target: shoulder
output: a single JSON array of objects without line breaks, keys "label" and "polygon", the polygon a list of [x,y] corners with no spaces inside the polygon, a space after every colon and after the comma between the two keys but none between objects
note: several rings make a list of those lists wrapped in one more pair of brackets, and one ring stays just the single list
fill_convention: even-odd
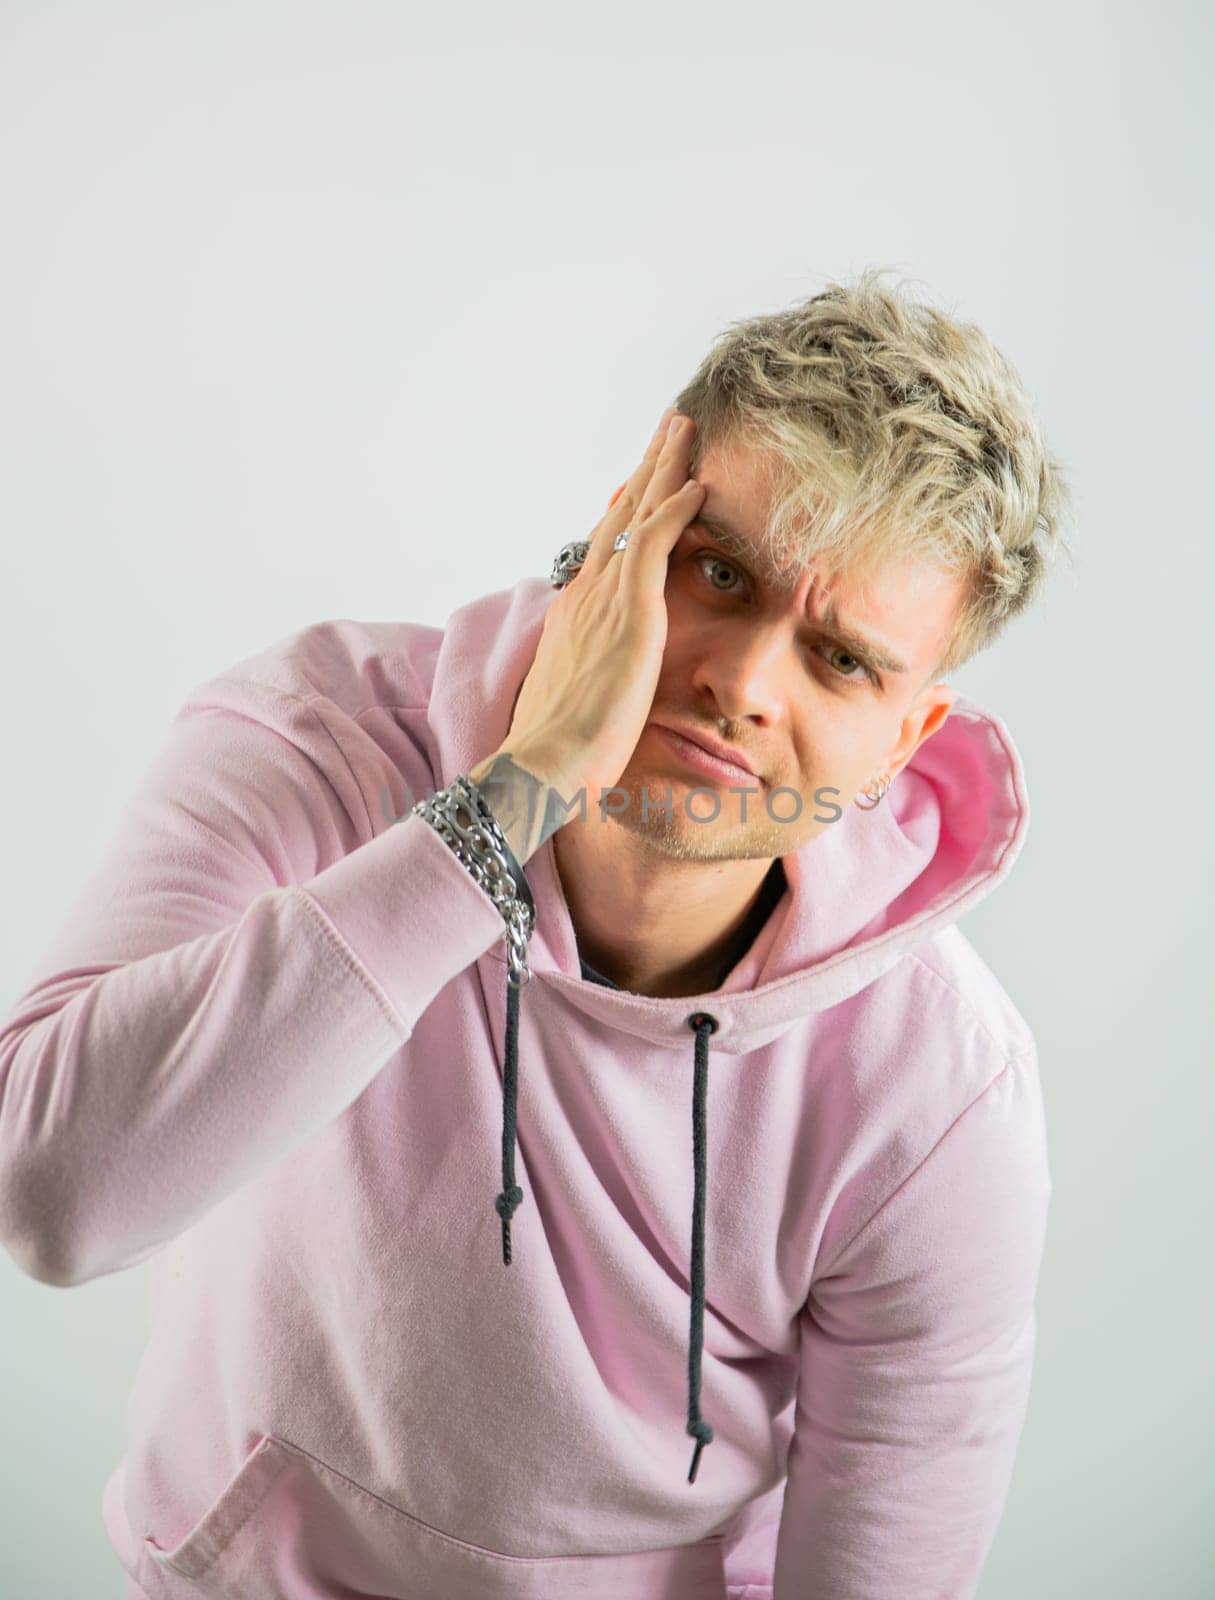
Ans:
[{"label": "shoulder", "polygon": [[1033,1053],[1035,1041],[1029,1024],[998,978],[955,923],[908,947],[886,972],[839,1008],[838,1023],[832,1009],[823,1014],[831,1035],[847,1052],[858,1051],[853,1073],[857,1086],[890,1081],[885,1063],[899,1062],[898,1082],[917,1081],[946,1096],[939,1110],[948,1116],[983,1088],[1011,1061]]},{"label": "shoulder", "polygon": [[1003,1063],[1033,1052],[1035,1043],[1031,1028],[998,977],[955,923],[914,947],[906,956],[921,988],[934,996],[933,1004],[943,1019],[951,1018],[955,1026],[980,1030],[990,1044],[992,1061]]},{"label": "shoulder", "polygon": [[337,790],[363,836],[403,814],[415,793],[425,793],[433,781],[434,755],[427,714],[443,629],[426,624],[325,619],[295,630],[192,687],[178,713],[178,721],[198,714],[219,713],[261,725],[322,773]]},{"label": "shoulder", "polygon": [[248,690],[306,701],[320,699],[353,720],[376,708],[421,709],[428,705],[443,629],[417,622],[370,622],[347,619],[325,619],[296,630],[249,655],[193,688],[189,699],[200,701],[243,686]]}]

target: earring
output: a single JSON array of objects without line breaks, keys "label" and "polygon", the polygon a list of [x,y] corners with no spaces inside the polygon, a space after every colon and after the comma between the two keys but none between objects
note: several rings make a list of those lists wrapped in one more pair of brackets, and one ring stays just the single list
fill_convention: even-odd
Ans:
[{"label": "earring", "polygon": [[868,788],[861,791],[872,803],[866,805],[854,796],[854,802],[860,809],[867,810],[876,809],[889,789],[892,780],[887,774],[883,774],[876,794],[871,793]]}]

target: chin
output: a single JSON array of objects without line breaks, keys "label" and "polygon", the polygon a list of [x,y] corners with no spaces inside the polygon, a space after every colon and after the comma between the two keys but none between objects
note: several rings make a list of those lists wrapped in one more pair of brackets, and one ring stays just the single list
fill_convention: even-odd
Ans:
[{"label": "chin", "polygon": [[[645,843],[661,856],[686,860],[728,860],[770,857],[781,852],[784,842],[773,837],[774,826],[758,796],[747,795],[747,819],[741,820],[739,810],[743,797],[720,790],[720,806],[716,815],[710,818],[712,785],[697,785],[681,778],[671,779],[667,774],[634,776],[627,771],[613,787],[627,794],[627,803],[622,810],[609,812],[606,819]],[[642,790],[651,796],[648,814],[642,811]],[[692,790],[699,790],[690,801],[691,816],[684,807]],[[670,796],[670,818],[661,802]],[[593,807],[588,803],[588,820]]]}]

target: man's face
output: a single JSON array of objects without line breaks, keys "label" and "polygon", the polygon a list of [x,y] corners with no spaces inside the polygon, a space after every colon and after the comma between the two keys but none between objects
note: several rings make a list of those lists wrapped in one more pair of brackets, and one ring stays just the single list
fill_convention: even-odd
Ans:
[{"label": "man's face", "polygon": [[[671,552],[665,591],[669,630],[651,715],[617,787],[629,795],[615,820],[666,856],[692,861],[783,856],[830,825],[861,789],[897,772],[949,714],[954,694],[947,684],[925,682],[943,651],[964,590],[964,582],[910,562],[884,569],[864,588],[837,575],[828,585],[811,567],[781,575],[768,569],[752,539],[767,509],[757,461],[744,450],[713,448],[693,474],[706,488],[705,500]],[[695,769],[659,731],[659,725],[731,745],[749,761],[754,775],[713,776]],[[864,637],[876,653],[907,670],[875,661],[872,678],[845,641],[850,633]],[[838,616],[834,628],[825,620],[832,606]],[[649,796],[648,814],[643,815],[642,788]],[[670,797],[669,821],[660,803]],[[740,537],[722,537],[722,526]]]}]

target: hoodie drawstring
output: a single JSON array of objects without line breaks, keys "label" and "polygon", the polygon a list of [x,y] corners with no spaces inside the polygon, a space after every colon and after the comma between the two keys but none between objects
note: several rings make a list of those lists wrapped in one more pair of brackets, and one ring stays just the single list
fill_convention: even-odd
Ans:
[{"label": "hoodie drawstring", "polygon": [[[700,1400],[705,1295],[704,1276],[704,1247],[706,1196],[708,1038],[719,1025],[709,1013],[695,1012],[686,1021],[695,1034],[692,1130],[694,1177],[690,1287],[691,1319],[688,1353],[689,1394],[687,1432],[697,1440],[687,1481],[695,1481],[703,1448],[715,1438],[713,1428],[701,1417]],[[493,1202],[502,1223],[503,1262],[511,1264],[510,1220],[524,1196],[515,1179],[514,1161],[517,1118],[519,986],[508,974],[503,1091],[502,1189]]]},{"label": "hoodie drawstring", "polygon": [[503,1099],[502,1162],[503,1191],[495,1198],[495,1208],[502,1221],[503,1264],[509,1265],[512,1259],[511,1252],[510,1220],[523,1198],[523,1190],[516,1184],[514,1165],[517,1105],[517,1048],[520,986],[508,978]]},{"label": "hoodie drawstring", "polygon": [[686,1020],[695,1033],[694,1053],[693,1128],[694,1194],[692,1220],[691,1275],[691,1325],[688,1356],[689,1394],[687,1432],[697,1440],[687,1482],[695,1481],[702,1450],[714,1437],[713,1428],[702,1419],[700,1410],[701,1365],[705,1295],[704,1278],[704,1245],[706,1198],[706,1102],[709,1036],[719,1025],[711,1015],[699,1011]]}]

